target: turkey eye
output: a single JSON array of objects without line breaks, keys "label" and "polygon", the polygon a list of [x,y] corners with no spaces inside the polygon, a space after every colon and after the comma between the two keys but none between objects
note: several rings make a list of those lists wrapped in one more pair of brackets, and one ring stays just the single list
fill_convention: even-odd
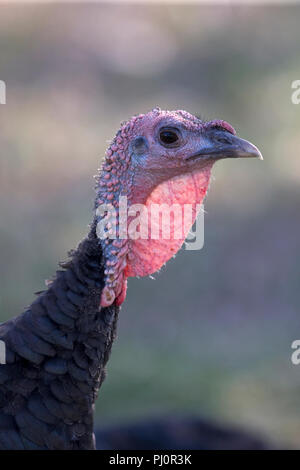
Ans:
[{"label": "turkey eye", "polygon": [[159,136],[160,142],[164,145],[170,146],[171,145],[176,143],[179,139],[178,131],[177,133],[175,130],[167,129],[163,129],[162,131],[161,129]]}]

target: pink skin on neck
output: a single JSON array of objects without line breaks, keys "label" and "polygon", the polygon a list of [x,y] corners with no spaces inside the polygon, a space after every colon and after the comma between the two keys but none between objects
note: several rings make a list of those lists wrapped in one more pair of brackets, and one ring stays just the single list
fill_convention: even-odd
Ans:
[{"label": "pink skin on neck", "polygon": [[[181,247],[197,215],[196,205],[201,205],[207,192],[213,163],[209,161],[204,162],[200,167],[190,166],[185,162],[184,157],[192,154],[195,144],[192,137],[191,142],[187,141],[183,149],[167,151],[156,144],[155,137],[156,128],[162,119],[173,120],[198,133],[207,127],[221,127],[234,134],[234,129],[224,121],[212,121],[206,124],[183,110],[172,112],[156,109],[145,115],[136,116],[123,125],[107,151],[105,161],[98,179],[98,196],[96,201],[97,205],[111,203],[118,215],[120,196],[127,196],[129,207],[137,203],[143,203],[148,211],[149,229],[149,235],[147,239],[138,238],[134,240],[130,238],[113,240],[109,239],[101,241],[106,262],[105,271],[105,285],[103,289],[100,304],[103,308],[112,304],[121,305],[126,297],[127,278],[132,277],[149,275],[160,269]],[[192,205],[192,219],[189,225],[184,227],[180,239],[173,238],[179,222],[176,218],[171,216],[170,237],[164,238],[160,228],[158,240],[151,238],[150,228],[151,224],[150,220],[152,204],[170,204],[178,204],[182,209],[186,203]],[[144,160],[142,156],[137,160],[130,147],[131,142],[140,135],[145,136],[150,146],[150,156]],[[132,217],[128,217],[129,228]]]},{"label": "pink skin on neck", "polygon": [[[175,177],[158,185],[148,197],[145,205],[147,210],[148,217],[149,239],[128,240],[130,246],[126,271],[127,277],[144,276],[149,275],[157,271],[173,256],[178,252],[187,236],[188,233],[197,216],[197,208],[203,201],[207,191],[209,184],[211,169],[212,165],[208,165],[200,171],[196,171]],[[176,212],[173,216],[171,212],[170,221],[170,238],[168,232],[164,238],[161,222],[158,229],[159,238],[155,239],[151,238],[151,215],[154,205],[159,205],[167,203],[170,206],[175,205],[179,205],[181,209],[181,214]],[[192,218],[189,220],[189,224],[184,226],[184,211],[185,205],[191,205]],[[179,232],[183,235],[179,238],[175,235]],[[180,217],[176,218],[177,213]]]}]

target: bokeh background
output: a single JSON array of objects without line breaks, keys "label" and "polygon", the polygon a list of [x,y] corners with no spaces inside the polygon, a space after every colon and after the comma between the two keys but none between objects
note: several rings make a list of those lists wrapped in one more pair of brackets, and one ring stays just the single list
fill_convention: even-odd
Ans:
[{"label": "bokeh background", "polygon": [[300,239],[299,201],[300,159],[300,107],[291,103],[291,82],[299,78],[300,6],[270,7],[233,6],[109,5],[36,5],[0,5],[0,79],[7,83],[7,105],[0,105],[0,321],[5,320],[21,312],[56,269],[56,264],[86,233],[92,217],[94,175],[99,166],[109,140],[118,129],[120,121],[158,105],[163,108],[184,109],[207,118],[224,118],[235,126],[239,135],[254,142],[263,152],[264,162],[248,160],[219,162],[214,171],[214,178],[205,206],[205,247],[200,251],[182,251],[153,279],[130,280],[127,300],[121,312],[117,339],[108,368],[108,374],[97,404],[97,420],[102,425],[145,419],[155,416],[186,414],[208,417],[224,424],[234,424],[291,447],[300,448],[300,368],[291,363],[291,342],[300,337],[299,311]]}]

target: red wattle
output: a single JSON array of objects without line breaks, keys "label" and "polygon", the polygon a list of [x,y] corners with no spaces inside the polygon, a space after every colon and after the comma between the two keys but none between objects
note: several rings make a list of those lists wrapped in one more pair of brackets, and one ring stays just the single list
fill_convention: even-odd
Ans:
[{"label": "red wattle", "polygon": [[[148,214],[148,224],[149,230],[147,239],[140,238],[136,240],[129,239],[128,261],[126,271],[127,277],[144,276],[149,275],[160,269],[170,258],[176,254],[181,247],[187,235],[197,216],[197,206],[202,203],[208,189],[211,170],[211,165],[204,169],[178,176],[161,184],[153,190],[146,202],[146,207]],[[181,214],[178,218],[174,216],[170,218],[170,236],[164,238],[162,223],[161,218],[159,221],[160,225],[156,228],[160,238],[156,239],[151,238],[151,211],[154,204],[167,204],[169,207],[176,203],[181,209]],[[183,224],[184,205],[191,205],[191,212],[192,216],[189,224]],[[175,234],[183,234],[176,239]]]}]

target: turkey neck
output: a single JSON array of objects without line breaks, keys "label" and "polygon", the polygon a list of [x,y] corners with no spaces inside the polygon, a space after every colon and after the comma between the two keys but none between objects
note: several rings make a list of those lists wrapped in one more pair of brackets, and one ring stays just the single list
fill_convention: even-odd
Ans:
[{"label": "turkey neck", "polygon": [[[48,283],[48,289],[40,294],[23,315],[12,320],[7,325],[14,323],[14,328],[8,327],[5,336],[7,347],[7,363],[21,361],[24,370],[39,379],[39,391],[46,406],[51,402],[50,414],[59,414],[63,427],[66,420],[75,424],[80,423],[86,426],[88,432],[85,436],[81,448],[93,448],[93,406],[105,374],[104,366],[108,360],[115,334],[119,309],[115,305],[99,309],[100,298],[103,286],[103,264],[101,246],[95,234],[94,223],[89,234],[72,254],[69,261],[61,264],[63,270],[57,271],[55,278]],[[70,435],[69,447],[78,445]]]}]

